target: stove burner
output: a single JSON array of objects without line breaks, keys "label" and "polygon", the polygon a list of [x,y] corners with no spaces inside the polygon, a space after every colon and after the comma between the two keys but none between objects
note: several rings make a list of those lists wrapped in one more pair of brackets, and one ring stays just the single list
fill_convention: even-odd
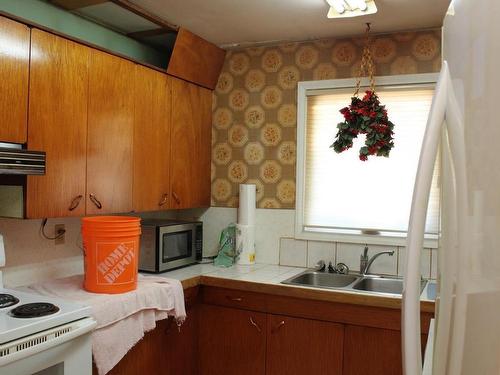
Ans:
[{"label": "stove burner", "polygon": [[50,303],[42,302],[44,303],[30,303],[21,305],[15,308],[10,311],[10,315],[17,318],[35,318],[53,314],[59,311],[58,307]]},{"label": "stove burner", "polygon": [[0,309],[12,306],[18,303],[19,301],[19,299],[13,296],[14,295],[0,293]]}]

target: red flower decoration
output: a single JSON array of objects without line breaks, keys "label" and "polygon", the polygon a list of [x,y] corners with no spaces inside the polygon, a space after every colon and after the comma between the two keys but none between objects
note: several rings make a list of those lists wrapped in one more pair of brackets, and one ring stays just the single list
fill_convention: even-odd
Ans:
[{"label": "red flower decoration", "polygon": [[357,97],[352,97],[350,106],[341,109],[340,112],[344,117],[344,121],[337,125],[338,130],[335,141],[331,146],[338,154],[353,147],[353,139],[357,138],[358,134],[366,134],[365,146],[360,148],[359,155],[360,160],[365,161],[368,159],[368,155],[372,155],[388,157],[391,150],[394,146],[393,139],[393,132],[394,124],[388,119],[386,107],[381,105],[378,96],[371,90],[365,92],[362,100]]}]

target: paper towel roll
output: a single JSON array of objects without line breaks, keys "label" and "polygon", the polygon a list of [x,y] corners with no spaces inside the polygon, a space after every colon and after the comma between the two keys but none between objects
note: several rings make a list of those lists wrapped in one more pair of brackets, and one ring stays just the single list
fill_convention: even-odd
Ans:
[{"label": "paper towel roll", "polygon": [[237,264],[242,265],[249,265],[255,263],[255,226],[236,224],[236,250],[238,254],[237,260]]},{"label": "paper towel roll", "polygon": [[256,204],[256,185],[252,184],[239,184],[239,199],[238,220],[238,224],[251,226],[255,226]]}]

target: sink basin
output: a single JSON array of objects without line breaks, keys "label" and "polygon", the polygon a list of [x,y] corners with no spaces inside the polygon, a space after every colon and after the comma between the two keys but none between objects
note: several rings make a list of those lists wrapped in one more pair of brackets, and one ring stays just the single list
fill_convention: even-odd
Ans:
[{"label": "sink basin", "polygon": [[[367,292],[377,294],[402,295],[403,287],[403,279],[395,277],[391,277],[372,275],[349,274],[347,275],[317,271],[309,269],[280,283],[284,284],[329,289],[337,289],[347,291]],[[427,281],[422,279],[421,286],[421,293],[425,287]]]},{"label": "sink basin", "polygon": [[[401,279],[386,278],[374,277],[364,277],[352,286],[352,289],[357,290],[371,292],[388,294],[401,295],[403,290],[403,280]],[[421,284],[421,293],[427,283],[424,279]]]},{"label": "sink basin", "polygon": [[348,275],[328,273],[312,271],[307,271],[303,273],[284,281],[285,284],[300,285],[316,287],[329,288],[340,288],[345,287],[354,282],[359,277],[352,275]]}]

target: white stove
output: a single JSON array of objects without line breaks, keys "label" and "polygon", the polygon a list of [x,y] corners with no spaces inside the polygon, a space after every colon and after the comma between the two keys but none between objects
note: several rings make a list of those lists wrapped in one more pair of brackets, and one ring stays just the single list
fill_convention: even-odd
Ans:
[{"label": "white stove", "polygon": [[[71,303],[54,298],[7,289],[0,289],[0,294],[6,294],[14,297],[20,301],[10,307],[0,308],[0,346],[7,342],[70,322],[84,318],[89,317],[91,313],[90,307],[75,303]],[[36,307],[39,306],[43,309],[47,306],[47,315],[39,317],[17,317],[12,313],[24,306],[28,306],[28,311],[25,313],[28,314],[31,306],[34,306],[34,310],[35,314],[41,311]],[[53,305],[58,311],[49,308]]]},{"label": "white stove", "polygon": [[[2,275],[0,270],[0,374],[21,375],[34,374],[44,370],[43,374],[55,374],[88,375],[92,374],[92,359],[90,334],[97,324],[91,316],[91,308],[85,305],[60,299],[9,289],[3,288]],[[2,236],[0,234],[0,267],[5,266],[5,259]]]}]

